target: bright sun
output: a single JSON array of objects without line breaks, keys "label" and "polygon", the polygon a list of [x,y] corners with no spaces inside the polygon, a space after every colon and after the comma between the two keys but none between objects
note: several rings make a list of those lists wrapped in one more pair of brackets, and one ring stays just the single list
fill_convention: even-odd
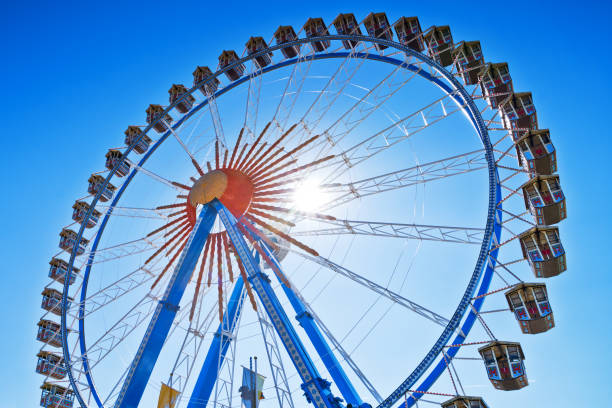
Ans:
[{"label": "bright sun", "polygon": [[306,180],[297,187],[293,195],[293,202],[296,209],[304,211],[311,211],[315,210],[325,203],[327,196],[327,194],[320,189],[318,181],[311,179]]}]

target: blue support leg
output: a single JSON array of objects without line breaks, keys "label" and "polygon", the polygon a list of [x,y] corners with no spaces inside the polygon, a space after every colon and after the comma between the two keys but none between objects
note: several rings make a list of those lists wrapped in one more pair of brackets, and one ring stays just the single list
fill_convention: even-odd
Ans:
[{"label": "blue support leg", "polygon": [[200,215],[188,240],[162,298],[159,302],[132,363],[115,404],[115,408],[137,408],[141,398],[178,310],[180,301],[208,236],[216,218],[216,208],[206,204],[201,211]]},{"label": "blue support leg", "polygon": [[260,299],[295,367],[303,382],[302,388],[308,401],[318,408],[341,408],[340,399],[333,396],[329,382],[321,378],[315,366],[287,316],[271,286],[268,278],[260,269],[258,264],[253,257],[241,233],[236,227],[233,215],[219,202],[215,200],[211,204],[215,206],[236,251],[243,263],[252,286]]},{"label": "blue support leg", "polygon": [[244,297],[244,282],[240,276],[236,282],[229,301],[227,309],[222,322],[219,325],[204,362],[188,404],[187,408],[201,408],[207,406],[221,367],[225,358],[226,353],[232,340],[236,323],[240,314]]},{"label": "blue support leg", "polygon": [[[302,301],[292,289],[284,284],[281,279],[277,276],[278,280],[296,313],[296,318],[304,329],[339,390],[347,403],[351,404],[353,407],[368,408],[370,404],[364,404],[327,342],[313,318]],[[269,259],[280,272],[283,273],[280,264],[276,259],[273,253],[264,241],[254,236],[257,240]]]}]

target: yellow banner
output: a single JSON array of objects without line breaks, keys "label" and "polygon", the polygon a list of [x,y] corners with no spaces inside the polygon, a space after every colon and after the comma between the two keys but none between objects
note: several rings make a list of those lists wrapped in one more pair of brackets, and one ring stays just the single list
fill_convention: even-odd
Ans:
[{"label": "yellow banner", "polygon": [[162,383],[157,408],[174,408],[180,392]]}]

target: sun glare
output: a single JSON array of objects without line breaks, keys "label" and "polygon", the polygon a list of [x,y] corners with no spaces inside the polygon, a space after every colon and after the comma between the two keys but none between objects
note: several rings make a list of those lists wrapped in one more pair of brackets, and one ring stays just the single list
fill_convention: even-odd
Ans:
[{"label": "sun glare", "polygon": [[319,187],[318,181],[309,178],[296,188],[293,197],[294,208],[298,210],[307,211],[313,211],[317,209],[325,203],[327,194]]}]

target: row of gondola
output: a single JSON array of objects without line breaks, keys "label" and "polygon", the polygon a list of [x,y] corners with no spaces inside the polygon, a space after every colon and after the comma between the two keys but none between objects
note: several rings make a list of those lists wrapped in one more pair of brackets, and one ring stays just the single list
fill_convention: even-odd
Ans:
[{"label": "row of gondola", "polygon": [[[391,26],[385,13],[371,13],[362,21],[368,36],[393,42],[393,30],[399,43],[415,51],[424,52],[437,63],[444,67],[454,65],[458,75],[466,85],[480,85],[483,96],[492,108],[499,109],[504,127],[510,132],[515,146],[519,167],[531,177],[521,188],[527,209],[535,219],[536,226],[518,236],[522,250],[536,277],[545,278],[558,275],[566,269],[564,249],[560,242],[558,228],[553,225],[566,217],[565,199],[556,174],[556,154],[548,129],[538,129],[536,113],[530,93],[514,93],[507,63],[485,63],[479,40],[454,44],[449,26],[434,26],[423,32],[417,17],[401,17]],[[541,283],[520,283],[505,293],[508,304],[515,316],[523,333],[541,333],[555,326],[545,285]],[[519,343],[495,341],[479,349],[489,378],[496,388],[505,390],[518,389],[528,385],[523,363],[524,355]],[[42,387],[41,406],[69,408],[73,406],[74,394],[71,390],[46,380]],[[38,354],[37,373],[62,381],[66,376],[66,368],[61,355],[54,351],[43,350]],[[236,81],[244,75],[246,68],[234,50],[224,50],[219,57],[219,67],[230,81]],[[213,95],[221,83],[209,67],[199,65],[193,73],[193,84],[207,97]],[[173,119],[162,105],[152,104],[146,109],[146,121],[158,134],[168,131]],[[272,52],[264,52],[269,46],[262,37],[251,37],[245,45],[248,56],[258,53],[253,59],[256,69],[262,69],[272,62]],[[185,85],[173,84],[169,91],[169,101],[180,114],[185,114],[193,108],[195,100]],[[60,324],[48,319],[40,319],[37,340],[56,349],[61,347]],[[152,141],[138,126],[129,126],[125,132],[125,144],[138,154],[146,153]],[[60,234],[60,248],[71,254],[75,247],[77,256],[84,254],[89,241],[66,227]],[[88,193],[99,196],[101,202],[111,200],[117,188],[98,174],[92,174],[88,181]],[[115,176],[124,177],[132,167],[120,149],[110,149],[106,155],[106,169],[115,171]],[[364,35],[353,13],[339,15],[331,23],[339,35]],[[53,258],[50,263],[49,277],[63,285],[67,278],[72,285],[79,270],[74,267],[68,277],[68,263],[60,258]],[[46,287],[43,293],[42,308],[56,315],[61,315],[62,292]],[[487,406],[481,397],[459,396],[441,404],[445,408],[482,408]],[[322,18],[309,18],[303,27],[306,37],[324,37],[330,34]],[[292,26],[280,26],[273,35],[278,45],[298,40],[298,36]],[[82,224],[91,206],[80,199],[73,206],[73,220]],[[296,58],[299,54],[301,45],[295,44],[279,49],[285,58]],[[310,42],[315,52],[324,52],[330,45],[330,40],[321,38]],[[87,221],[86,228],[94,228],[102,214],[94,208]],[[359,45],[360,39],[341,39],[344,49],[353,49]],[[384,44],[373,44],[378,51],[386,49]]]}]

